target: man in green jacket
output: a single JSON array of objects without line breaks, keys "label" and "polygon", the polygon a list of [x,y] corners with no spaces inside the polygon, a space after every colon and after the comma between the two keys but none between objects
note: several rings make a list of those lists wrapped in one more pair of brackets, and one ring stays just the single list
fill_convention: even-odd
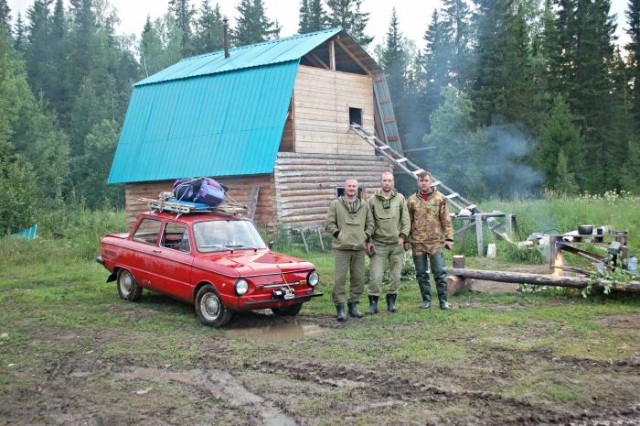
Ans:
[{"label": "man in green jacket", "polygon": [[[357,196],[358,184],[357,179],[347,179],[345,183],[344,194],[331,202],[328,214],[325,223],[325,230],[333,236],[332,246],[335,257],[334,284],[332,295],[336,308],[338,322],[347,320],[344,309],[345,301],[348,305],[349,315],[355,318],[361,318],[362,314],[358,312],[356,306],[359,302],[364,287],[365,249],[369,243],[374,227],[374,223],[369,206]],[[348,273],[349,274],[350,284],[350,296],[347,302],[345,288]]]},{"label": "man in green jacket", "polygon": [[386,295],[387,308],[388,312],[397,312],[396,301],[398,291],[400,284],[404,253],[404,244],[410,231],[410,217],[405,202],[404,196],[396,191],[394,187],[394,175],[390,172],[384,172],[381,177],[381,188],[367,200],[374,219],[375,229],[372,238],[376,253],[371,256],[371,270],[369,284],[369,314],[376,314],[378,310],[378,300],[382,290],[382,281],[385,269],[389,264],[391,282]]}]

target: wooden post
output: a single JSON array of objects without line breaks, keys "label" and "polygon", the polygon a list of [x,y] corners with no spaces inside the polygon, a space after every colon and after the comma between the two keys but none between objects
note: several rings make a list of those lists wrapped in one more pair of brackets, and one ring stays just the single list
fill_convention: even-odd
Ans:
[{"label": "wooden post", "polygon": [[484,254],[483,230],[483,217],[481,213],[478,213],[474,215],[475,217],[475,221],[476,233],[477,245],[478,255],[482,257]]},{"label": "wooden post", "polygon": [[454,255],[453,258],[453,267],[456,268],[464,269],[465,267],[465,259],[464,255]]},{"label": "wooden post", "polygon": [[333,40],[329,42],[329,65],[330,69],[334,71],[336,70],[335,55],[335,44]]}]

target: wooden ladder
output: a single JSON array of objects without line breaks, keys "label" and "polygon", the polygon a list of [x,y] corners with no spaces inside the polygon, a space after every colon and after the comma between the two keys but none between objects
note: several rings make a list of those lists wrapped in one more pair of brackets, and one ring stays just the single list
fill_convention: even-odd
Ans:
[{"label": "wooden ladder", "polygon": [[[517,223],[514,215],[497,211],[488,213],[481,212],[476,205],[468,200],[433,176],[432,186],[437,187],[439,192],[445,197],[454,209],[454,217],[460,219],[469,221],[461,229],[457,230],[456,234],[463,232],[475,225],[478,251],[481,256],[484,250],[483,233],[483,222],[487,224],[490,231],[503,240],[513,243],[511,236],[513,231],[518,231]],[[424,170],[387,144],[373,134],[366,131],[359,124],[352,124],[351,129],[376,150],[376,152],[391,162],[398,168],[417,180],[419,174]],[[500,229],[506,227],[506,232]]]},{"label": "wooden ladder", "polygon": [[251,192],[249,197],[249,201],[247,207],[247,217],[253,221],[255,216],[258,200],[260,190],[260,186],[255,186],[251,188]]}]

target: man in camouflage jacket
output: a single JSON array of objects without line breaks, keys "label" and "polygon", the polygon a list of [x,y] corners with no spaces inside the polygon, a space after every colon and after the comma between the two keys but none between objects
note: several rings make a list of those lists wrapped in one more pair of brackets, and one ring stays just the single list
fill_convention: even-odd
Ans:
[{"label": "man in camouflage jacket", "polygon": [[334,283],[332,297],[336,307],[338,321],[345,321],[344,304],[346,300],[345,287],[347,277],[349,273],[350,287],[350,296],[348,302],[348,312],[350,316],[361,319],[362,315],[356,308],[362,294],[364,285],[365,257],[365,249],[370,243],[370,238],[374,230],[374,221],[368,204],[357,196],[358,182],[354,179],[347,179],[345,183],[344,195],[332,201],[325,222],[325,230],[333,236],[332,246],[335,258]]},{"label": "man in camouflage jacket", "polygon": [[427,309],[431,307],[431,291],[428,271],[430,266],[436,285],[440,309],[450,309],[447,300],[447,294],[446,273],[442,251],[443,247],[449,249],[453,248],[453,229],[446,198],[432,186],[433,180],[429,172],[423,171],[418,176],[418,182],[419,190],[408,198],[407,206],[411,220],[410,242],[416,271],[416,275],[423,300],[421,307]]}]

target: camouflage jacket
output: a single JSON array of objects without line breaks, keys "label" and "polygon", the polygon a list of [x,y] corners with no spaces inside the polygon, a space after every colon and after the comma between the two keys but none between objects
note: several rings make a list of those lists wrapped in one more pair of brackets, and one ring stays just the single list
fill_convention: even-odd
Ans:
[{"label": "camouflage jacket", "polygon": [[387,245],[394,245],[398,243],[398,238],[401,237],[406,240],[410,231],[410,220],[403,195],[394,190],[391,198],[385,198],[380,189],[375,194],[368,199],[368,203],[371,209],[375,223],[375,230],[371,239],[376,243]]},{"label": "camouflage jacket", "polygon": [[453,229],[449,211],[448,203],[445,197],[435,189],[430,198],[426,201],[421,198],[418,192],[410,196],[407,201],[407,206],[411,220],[411,225],[410,240],[414,252],[424,252],[430,254],[438,253],[443,247],[445,240],[453,241]]},{"label": "camouflage jacket", "polygon": [[340,250],[364,250],[366,241],[368,241],[373,233],[374,229],[374,221],[368,204],[364,201],[360,200],[356,205],[346,202],[342,196],[332,201],[325,222],[325,230],[333,235],[332,248]]}]

